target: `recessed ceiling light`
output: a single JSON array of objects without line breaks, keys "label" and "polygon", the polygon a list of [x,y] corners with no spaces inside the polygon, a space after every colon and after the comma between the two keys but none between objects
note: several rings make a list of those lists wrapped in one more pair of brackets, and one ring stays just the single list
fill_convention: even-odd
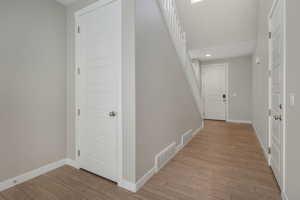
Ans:
[{"label": "recessed ceiling light", "polygon": [[209,54],[205,54],[206,57],[211,57],[213,55]]},{"label": "recessed ceiling light", "polygon": [[204,0],[191,0],[191,4],[192,4],[203,1]]}]

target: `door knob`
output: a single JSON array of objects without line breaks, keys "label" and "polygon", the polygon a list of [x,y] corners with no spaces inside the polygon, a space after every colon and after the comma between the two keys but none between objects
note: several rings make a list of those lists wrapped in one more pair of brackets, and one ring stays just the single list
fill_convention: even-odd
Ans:
[{"label": "door knob", "polygon": [[223,101],[225,104],[226,102],[226,94],[224,94],[222,95]]},{"label": "door knob", "polygon": [[277,120],[282,121],[282,119],[281,115],[274,115],[274,120],[279,121]]},{"label": "door knob", "polygon": [[118,114],[114,111],[110,111],[112,112],[109,112],[109,116],[112,117],[114,117]]}]

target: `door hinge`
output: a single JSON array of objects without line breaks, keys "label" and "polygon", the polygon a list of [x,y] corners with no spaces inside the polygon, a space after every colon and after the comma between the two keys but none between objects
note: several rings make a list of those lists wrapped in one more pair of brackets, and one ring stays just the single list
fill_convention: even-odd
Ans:
[{"label": "door hinge", "polygon": [[77,69],[77,74],[80,75],[81,71],[79,67]]},{"label": "door hinge", "polygon": [[77,152],[78,157],[80,157],[81,153],[79,149]]},{"label": "door hinge", "polygon": [[80,116],[81,112],[81,110],[79,109],[77,109],[77,115]]},{"label": "door hinge", "polygon": [[271,154],[271,149],[272,148],[268,147],[268,154]]},{"label": "door hinge", "polygon": [[77,33],[79,34],[81,30],[80,31],[80,27],[81,26],[77,25]]},{"label": "door hinge", "polygon": [[272,32],[269,32],[268,36],[270,40],[272,37]]}]

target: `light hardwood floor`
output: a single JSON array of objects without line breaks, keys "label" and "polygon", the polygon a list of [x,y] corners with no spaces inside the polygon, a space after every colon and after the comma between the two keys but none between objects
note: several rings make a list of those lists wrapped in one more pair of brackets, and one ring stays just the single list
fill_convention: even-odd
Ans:
[{"label": "light hardwood floor", "polygon": [[138,193],[131,193],[117,187],[115,184],[84,171],[65,166],[0,193],[0,200],[280,200],[280,192],[274,179],[272,173],[265,160],[257,139],[250,125],[228,123],[215,121],[206,121],[204,130],[199,134],[181,151],[177,155],[172,161],[149,181]]}]

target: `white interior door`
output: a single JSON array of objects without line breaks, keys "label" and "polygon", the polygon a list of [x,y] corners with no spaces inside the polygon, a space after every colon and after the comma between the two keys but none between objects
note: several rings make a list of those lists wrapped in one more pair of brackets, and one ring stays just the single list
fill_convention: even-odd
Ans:
[{"label": "white interior door", "polygon": [[114,181],[117,181],[117,134],[118,128],[119,98],[120,98],[119,91],[121,63],[121,9],[119,1],[100,1],[89,8],[84,9],[81,13],[77,15],[77,22],[80,28],[80,33],[77,33],[77,64],[80,69],[80,74],[78,77],[78,90],[77,103],[80,109],[80,116],[78,116],[79,144],[80,156],[78,156],[80,168],[84,169]]},{"label": "white interior door", "polygon": [[280,186],[282,185],[283,169],[283,119],[284,97],[284,81],[283,77],[284,61],[284,26],[283,5],[282,0],[278,0],[271,14],[270,21],[270,27],[272,35],[270,41],[270,49],[271,57],[270,55],[271,77],[271,88],[270,86],[271,93],[271,97],[270,101],[271,105],[270,132],[271,159],[270,163],[276,178]]},{"label": "white interior door", "polygon": [[203,81],[202,85],[203,89],[204,105],[204,118],[206,119],[219,120],[226,120],[226,107],[228,95],[227,94],[227,80],[226,82],[227,65],[225,64],[219,64],[217,65],[207,65],[202,67],[202,81]]}]

